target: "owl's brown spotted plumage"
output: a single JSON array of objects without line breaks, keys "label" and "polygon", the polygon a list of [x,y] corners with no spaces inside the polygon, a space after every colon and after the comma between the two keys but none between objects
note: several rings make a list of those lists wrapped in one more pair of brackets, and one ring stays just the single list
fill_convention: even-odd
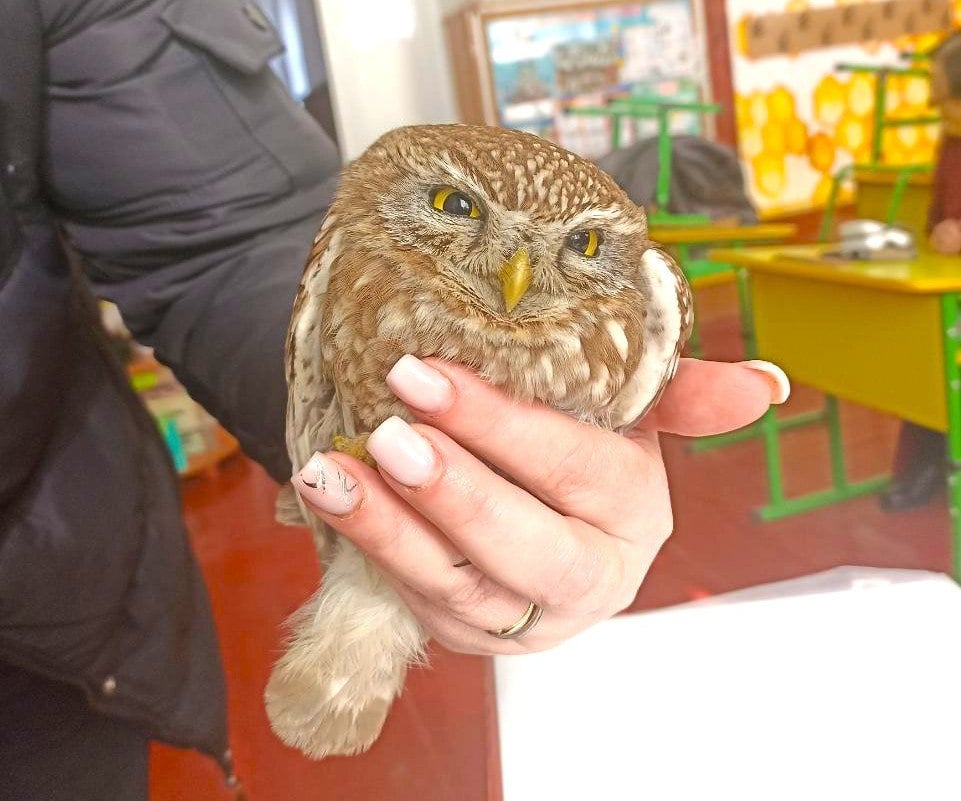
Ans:
[{"label": "owl's brown spotted plumage", "polygon": [[[677,265],[649,241],[645,214],[595,165],[535,136],[498,128],[448,125],[402,128],[386,134],[345,170],[336,199],[316,239],[294,307],[287,348],[288,408],[287,445],[295,469],[304,465],[315,451],[329,448],[334,434],[353,436],[370,431],[390,415],[411,418],[385,384],[385,375],[402,355],[435,356],[460,362],[520,399],[538,399],[590,423],[614,429],[627,428],[656,401],[675,369],[692,322],[691,293]],[[328,564],[322,588],[301,614],[290,648],[275,668],[267,694],[268,712],[279,736],[313,756],[361,751],[376,738],[391,701],[401,687],[407,661],[421,652],[424,637],[408,609],[350,544],[337,538],[301,508],[302,516],[314,528]],[[364,639],[355,637],[359,614],[366,629]]]}]

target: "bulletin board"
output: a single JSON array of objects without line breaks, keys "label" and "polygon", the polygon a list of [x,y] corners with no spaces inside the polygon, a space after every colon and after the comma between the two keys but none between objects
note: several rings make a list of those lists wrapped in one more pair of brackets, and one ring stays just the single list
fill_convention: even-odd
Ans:
[{"label": "bulletin board", "polygon": [[[841,73],[835,68],[842,63],[906,65],[902,53],[927,51],[944,37],[943,16],[936,15],[936,2],[922,3],[910,19],[917,32],[909,35],[891,35],[906,28],[893,18],[915,0],[884,3],[852,0],[726,0],[739,150],[752,198],[761,213],[771,215],[824,207],[836,172],[850,162],[866,163],[870,154],[876,78],[868,73]],[[883,131],[882,164],[921,164],[933,161],[939,134],[938,125],[893,127]],[[911,118],[930,115],[928,78],[921,76],[888,76],[885,116]],[[812,10],[808,25],[797,26],[797,13]],[[824,10],[843,8],[824,25]],[[961,8],[959,0],[944,0],[949,15],[952,3]],[[859,34],[866,30],[878,37],[865,41]],[[872,13],[878,13],[878,22],[865,22]],[[754,24],[765,14],[765,26]],[[839,23],[853,21],[850,29]]]},{"label": "bulletin board", "polygon": [[[499,124],[540,135],[588,158],[603,155],[611,148],[610,120],[566,115],[566,107],[603,105],[612,98],[628,95],[666,95],[691,102],[709,97],[700,29],[698,0],[653,0],[645,3],[604,4],[568,9],[560,7],[484,19],[484,30],[494,103]],[[678,133],[701,133],[703,122],[699,115],[679,113],[672,118],[672,129]],[[657,133],[654,120],[636,123],[624,140]]]}]

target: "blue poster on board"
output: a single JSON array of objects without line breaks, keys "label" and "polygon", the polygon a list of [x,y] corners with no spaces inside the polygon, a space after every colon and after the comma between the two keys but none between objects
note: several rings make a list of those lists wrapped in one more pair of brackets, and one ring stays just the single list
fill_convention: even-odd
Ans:
[{"label": "blue poster on board", "polygon": [[[502,124],[542,135],[588,157],[600,155],[610,146],[609,121],[603,118],[572,117],[563,113],[570,106],[602,104],[616,97],[658,94],[685,100],[701,100],[704,82],[701,49],[691,0],[654,0],[648,3],[630,3],[587,10],[547,11],[495,19],[487,23],[487,37],[495,97]],[[672,131],[699,134],[702,122],[696,114],[677,114],[671,119]],[[650,120],[634,123],[634,136],[651,134]]]}]

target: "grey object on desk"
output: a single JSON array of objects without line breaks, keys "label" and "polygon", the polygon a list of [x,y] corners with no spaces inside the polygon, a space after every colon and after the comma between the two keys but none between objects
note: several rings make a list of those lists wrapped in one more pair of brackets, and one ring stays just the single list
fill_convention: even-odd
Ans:
[{"label": "grey object on desk", "polygon": [[887,225],[879,221],[862,219],[849,221],[842,224],[839,230],[841,239],[838,250],[826,255],[849,260],[896,260],[913,259],[918,255],[914,236],[905,229]]}]

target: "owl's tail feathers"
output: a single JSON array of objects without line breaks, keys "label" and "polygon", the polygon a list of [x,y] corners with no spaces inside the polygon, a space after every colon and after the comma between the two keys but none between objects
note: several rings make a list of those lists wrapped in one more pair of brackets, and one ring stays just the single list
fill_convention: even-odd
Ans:
[{"label": "owl's tail feathers", "polygon": [[341,539],[339,549],[327,569],[321,589],[290,619],[294,632],[286,652],[275,665],[265,693],[267,712],[272,728],[282,741],[316,760],[331,755],[351,755],[367,750],[379,735],[392,702],[402,689],[408,663],[423,660],[425,636],[412,613],[372,566],[351,546]]}]

